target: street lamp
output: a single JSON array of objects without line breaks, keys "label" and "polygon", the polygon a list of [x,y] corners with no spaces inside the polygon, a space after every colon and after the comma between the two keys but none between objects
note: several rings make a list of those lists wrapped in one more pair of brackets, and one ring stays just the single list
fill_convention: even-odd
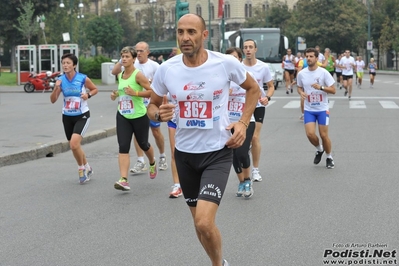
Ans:
[{"label": "street lamp", "polygon": [[[116,17],[119,24],[119,14],[121,11],[121,9],[117,0],[116,5],[114,11],[115,14],[116,12]],[[117,53],[119,53],[119,43],[117,46]]]},{"label": "street lamp", "polygon": [[84,17],[84,13],[83,15],[82,10],[80,10],[80,14],[78,15],[77,16],[79,24],[78,22],[79,41],[79,50],[80,52],[83,46],[82,41],[83,43],[82,39],[81,24],[81,19],[85,18]]},{"label": "street lamp", "polygon": [[[70,37],[71,42],[72,40],[72,31],[73,27],[72,22],[72,13],[74,4],[74,0],[69,0],[70,16],[70,33],[69,31]],[[80,0],[78,7],[82,10],[82,8],[84,7],[84,3],[83,5],[82,0]],[[62,8],[66,7],[65,6],[63,0],[61,0],[59,7]]]},{"label": "street lamp", "polygon": [[[370,30],[371,26],[370,15],[371,11],[370,6],[370,0],[367,0],[367,4],[368,16],[368,41],[371,41],[371,28]],[[370,51],[371,50],[367,49],[367,63],[369,62],[370,58]]]},{"label": "street lamp", "polygon": [[155,10],[154,12],[154,7],[157,2],[157,0],[149,0],[150,5],[151,3],[152,11],[152,41],[155,42],[155,31],[154,16]]}]

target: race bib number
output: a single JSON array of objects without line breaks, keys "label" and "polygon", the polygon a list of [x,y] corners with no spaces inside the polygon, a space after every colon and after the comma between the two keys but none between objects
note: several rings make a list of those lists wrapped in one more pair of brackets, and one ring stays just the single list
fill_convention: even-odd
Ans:
[{"label": "race bib number", "polygon": [[230,120],[238,121],[241,117],[244,109],[245,103],[245,102],[240,101],[240,99],[236,97],[230,97],[230,99],[228,105],[228,112]]},{"label": "race bib number", "polygon": [[65,97],[64,106],[64,112],[72,114],[70,113],[76,114],[82,112],[80,111],[81,103],[81,98],[79,97]]},{"label": "race bib number", "polygon": [[212,105],[212,101],[179,101],[179,127],[184,128],[192,128],[209,129],[213,128]]},{"label": "race bib number", "polygon": [[323,100],[322,94],[311,94],[309,95],[308,96],[308,102],[311,104],[321,103]]},{"label": "race bib number", "polygon": [[119,111],[121,115],[132,114],[134,114],[134,106],[133,102],[132,97],[128,96],[124,95],[126,96],[121,96],[119,99]]}]

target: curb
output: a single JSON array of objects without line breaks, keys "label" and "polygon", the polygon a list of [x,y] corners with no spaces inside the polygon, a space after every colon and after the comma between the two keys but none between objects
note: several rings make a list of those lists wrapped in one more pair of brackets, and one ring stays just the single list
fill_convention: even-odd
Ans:
[{"label": "curb", "polygon": [[[56,154],[63,153],[70,150],[69,141],[53,141],[46,144],[41,145],[40,147],[12,154],[7,155],[0,157],[0,167],[12,165],[47,157],[52,157]],[[112,136],[116,135],[116,127],[106,129],[102,130],[97,130],[89,133],[85,135],[81,143],[82,145],[86,144],[102,139]]]}]

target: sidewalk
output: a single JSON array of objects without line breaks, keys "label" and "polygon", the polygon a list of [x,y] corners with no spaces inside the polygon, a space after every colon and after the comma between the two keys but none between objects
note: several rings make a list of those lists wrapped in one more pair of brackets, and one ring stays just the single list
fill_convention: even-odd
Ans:
[{"label": "sidewalk", "polygon": [[[0,167],[8,165],[16,164],[49,156],[64,152],[69,150],[69,144],[65,137],[62,122],[62,100],[60,97],[55,104],[51,104],[50,99],[50,92],[43,92],[25,93],[22,86],[1,86],[0,92]],[[115,122],[116,109],[117,103],[110,100],[110,93],[117,85],[100,85],[98,94],[89,100],[89,106],[91,115],[89,128],[83,139],[83,144],[93,142],[100,139],[116,135]],[[117,150],[117,143],[115,139],[115,147]]]}]

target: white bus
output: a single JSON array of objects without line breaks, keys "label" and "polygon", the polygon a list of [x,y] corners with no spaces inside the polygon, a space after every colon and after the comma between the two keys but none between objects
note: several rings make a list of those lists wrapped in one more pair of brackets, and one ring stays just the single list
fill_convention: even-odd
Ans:
[{"label": "white bus", "polygon": [[[275,86],[276,90],[279,84],[283,80],[282,57],[284,56],[286,49],[288,49],[288,37],[281,35],[279,28],[244,28],[240,30],[225,32],[224,48],[233,47],[239,47],[243,50],[243,42],[248,39],[251,39],[255,41],[257,45],[257,51],[256,55],[258,59],[264,62],[270,63],[274,68],[276,72]],[[222,39],[220,47],[223,47],[223,41]]]}]

